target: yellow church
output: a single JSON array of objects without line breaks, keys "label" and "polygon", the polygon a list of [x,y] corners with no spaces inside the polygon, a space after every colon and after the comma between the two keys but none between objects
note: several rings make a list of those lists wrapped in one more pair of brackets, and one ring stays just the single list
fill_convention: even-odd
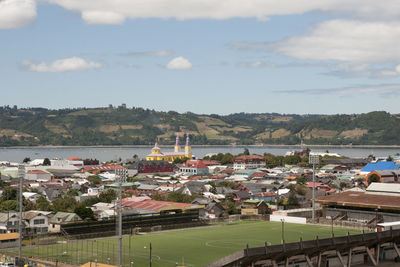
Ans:
[{"label": "yellow church", "polygon": [[175,159],[192,158],[192,154],[190,142],[189,135],[187,135],[186,140],[185,150],[181,152],[181,148],[179,142],[179,138],[177,135],[176,140],[176,141],[174,149],[174,152],[162,152],[160,148],[158,146],[157,141],[152,149],[151,154],[147,155],[146,158],[147,161],[158,160],[162,160],[170,162],[173,162]]}]

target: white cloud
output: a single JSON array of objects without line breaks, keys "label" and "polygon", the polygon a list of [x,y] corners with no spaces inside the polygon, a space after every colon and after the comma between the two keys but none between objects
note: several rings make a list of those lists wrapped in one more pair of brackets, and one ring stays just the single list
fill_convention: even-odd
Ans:
[{"label": "white cloud", "polygon": [[192,64],[190,61],[183,57],[175,57],[177,58],[173,58],[166,66],[167,69],[174,70],[187,70],[192,68]]},{"label": "white cloud", "polygon": [[55,73],[56,72],[79,71],[85,70],[93,68],[98,68],[102,66],[102,64],[94,61],[87,61],[84,59],[77,57],[72,57],[70,58],[60,59],[50,63],[42,62],[38,64],[35,64],[29,61],[22,61],[22,65],[28,68],[28,70],[36,72],[51,72]]},{"label": "white cloud", "polygon": [[400,39],[400,22],[363,22],[351,20],[331,20],[319,24],[309,32],[303,35],[282,40],[275,43],[258,43],[259,47],[263,47],[267,49],[271,49],[285,55],[300,59],[327,60],[334,60],[357,63],[377,63],[400,62],[400,51],[399,47]]},{"label": "white cloud", "polygon": [[378,94],[383,97],[387,97],[388,95],[391,97],[398,96],[400,91],[400,84],[379,84],[375,85],[362,85],[345,87],[337,88],[315,89],[293,90],[285,90],[275,91],[276,93],[295,94],[323,95],[337,95],[342,96],[355,95],[359,96],[361,94]]},{"label": "white cloud", "polygon": [[147,51],[131,52],[119,54],[122,56],[129,56],[146,57],[165,57],[170,56],[174,53],[172,51],[168,50],[157,50],[153,51]]},{"label": "white cloud", "polygon": [[246,68],[257,68],[272,67],[276,67],[276,64],[270,62],[260,61],[254,61],[252,62],[241,62],[237,63],[237,67]]},{"label": "white cloud", "polygon": [[333,67],[330,71],[324,74],[347,78],[348,77],[358,77],[381,78],[395,78],[400,76],[400,65],[395,66],[383,67],[377,67],[373,65],[367,64],[359,64],[345,63],[341,63]]},{"label": "white cloud", "polygon": [[107,11],[95,10],[90,10],[88,11],[83,11],[82,14],[82,18],[89,24],[121,24],[125,21],[125,16],[119,13]]},{"label": "white cloud", "polygon": [[36,5],[35,0],[4,0],[0,2],[0,29],[6,29],[19,28],[24,26],[28,24],[33,21],[36,17]]},{"label": "white cloud", "polygon": [[[69,10],[77,11],[81,13],[84,20],[90,23],[101,23],[110,24],[120,23],[127,18],[170,18],[181,19],[219,19],[242,18],[251,18],[266,19],[270,16],[277,15],[282,15],[301,14],[312,11],[319,11],[346,14],[363,18],[379,17],[384,19],[397,18],[400,14],[400,4],[398,0],[387,0],[383,1],[375,0],[277,0],[193,0],[98,0],[46,0],[47,2],[57,4]],[[105,14],[104,18],[99,14]]]}]

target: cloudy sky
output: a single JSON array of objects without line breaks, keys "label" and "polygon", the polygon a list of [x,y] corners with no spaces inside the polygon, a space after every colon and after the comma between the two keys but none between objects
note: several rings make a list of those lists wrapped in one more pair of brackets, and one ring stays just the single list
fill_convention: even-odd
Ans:
[{"label": "cloudy sky", "polygon": [[238,112],[320,113],[358,113],[381,110],[400,114],[400,1],[395,0],[197,0],[0,0],[0,105],[17,105],[21,107],[95,107],[126,103],[128,107],[136,106],[160,110],[173,110],[181,112],[212,113],[226,114]]}]

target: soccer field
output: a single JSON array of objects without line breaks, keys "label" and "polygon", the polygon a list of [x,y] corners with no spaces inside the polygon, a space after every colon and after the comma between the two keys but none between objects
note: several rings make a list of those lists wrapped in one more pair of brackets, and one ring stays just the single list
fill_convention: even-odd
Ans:
[{"label": "soccer field", "polygon": [[[265,241],[269,244],[279,244],[281,240],[281,223],[264,221],[243,221],[230,224],[221,224],[216,226],[191,229],[152,233],[128,237],[124,235],[123,244],[123,266],[132,266],[132,262],[137,266],[149,266],[149,244],[152,243],[152,266],[174,266],[178,263],[187,266],[202,266],[246,247],[246,243],[250,247],[263,246]],[[53,260],[57,259],[62,262],[77,264],[88,262],[89,260],[113,264],[118,264],[118,240],[114,237],[94,240],[72,241],[62,244],[29,247],[23,248],[23,256],[30,256]],[[285,242],[296,242],[301,237],[305,240],[315,239],[315,237],[324,238],[331,236],[331,227],[327,226],[304,225],[285,223]],[[334,236],[346,235],[348,231],[352,234],[358,234],[362,231],[334,228]]]}]

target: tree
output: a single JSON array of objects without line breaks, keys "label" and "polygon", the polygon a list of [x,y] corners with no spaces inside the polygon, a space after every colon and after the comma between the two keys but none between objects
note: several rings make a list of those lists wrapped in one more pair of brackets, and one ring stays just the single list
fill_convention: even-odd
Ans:
[{"label": "tree", "polygon": [[84,219],[88,219],[86,218],[93,220],[95,219],[93,211],[89,208],[85,206],[82,204],[81,204],[76,207],[75,206],[74,213],[76,213],[80,218]]},{"label": "tree", "polygon": [[91,186],[94,186],[100,184],[102,180],[99,177],[94,175],[95,176],[90,176],[86,179],[90,182]]},{"label": "tree", "polygon": [[385,160],[388,161],[393,161],[393,158],[389,155],[387,159]]},{"label": "tree", "polygon": [[0,210],[5,211],[12,211],[10,210],[16,211],[17,209],[18,204],[16,200],[7,200],[5,201],[1,201],[0,206]]},{"label": "tree", "polygon": [[243,154],[244,155],[250,155],[249,149],[247,148],[245,148]]},{"label": "tree", "polygon": [[45,158],[43,162],[43,165],[46,166],[50,166],[51,164],[51,160],[50,162],[49,158]]},{"label": "tree", "polygon": [[59,198],[57,199],[52,202],[52,210],[56,212],[60,211],[65,212],[72,212],[75,208],[77,204],[76,200],[72,197],[68,196],[63,196],[65,197]]},{"label": "tree", "polygon": [[23,161],[23,163],[29,163],[31,161],[30,157],[25,157]]},{"label": "tree", "polygon": [[175,202],[186,203],[190,203],[194,200],[195,196],[191,196],[178,192],[172,192],[168,195],[167,200],[168,201]]},{"label": "tree", "polygon": [[371,174],[368,178],[368,185],[369,185],[374,182],[380,182],[380,177],[376,174]]},{"label": "tree", "polygon": [[79,196],[79,191],[75,189],[72,189],[68,190],[66,194],[69,196],[75,197],[73,196]]},{"label": "tree", "polygon": [[8,187],[4,189],[2,195],[1,199],[2,201],[13,200],[17,200],[17,190],[14,188]]},{"label": "tree", "polygon": [[306,177],[302,176],[301,176],[297,178],[296,183],[298,184],[305,185],[307,181]]},{"label": "tree", "polygon": [[47,201],[47,199],[43,196],[41,196],[37,199],[36,204],[36,209],[42,211],[50,211],[51,209],[49,201]]},{"label": "tree", "polygon": [[117,198],[117,194],[115,190],[109,189],[109,190],[101,192],[99,195],[99,199],[101,203],[102,202],[110,203]]}]

